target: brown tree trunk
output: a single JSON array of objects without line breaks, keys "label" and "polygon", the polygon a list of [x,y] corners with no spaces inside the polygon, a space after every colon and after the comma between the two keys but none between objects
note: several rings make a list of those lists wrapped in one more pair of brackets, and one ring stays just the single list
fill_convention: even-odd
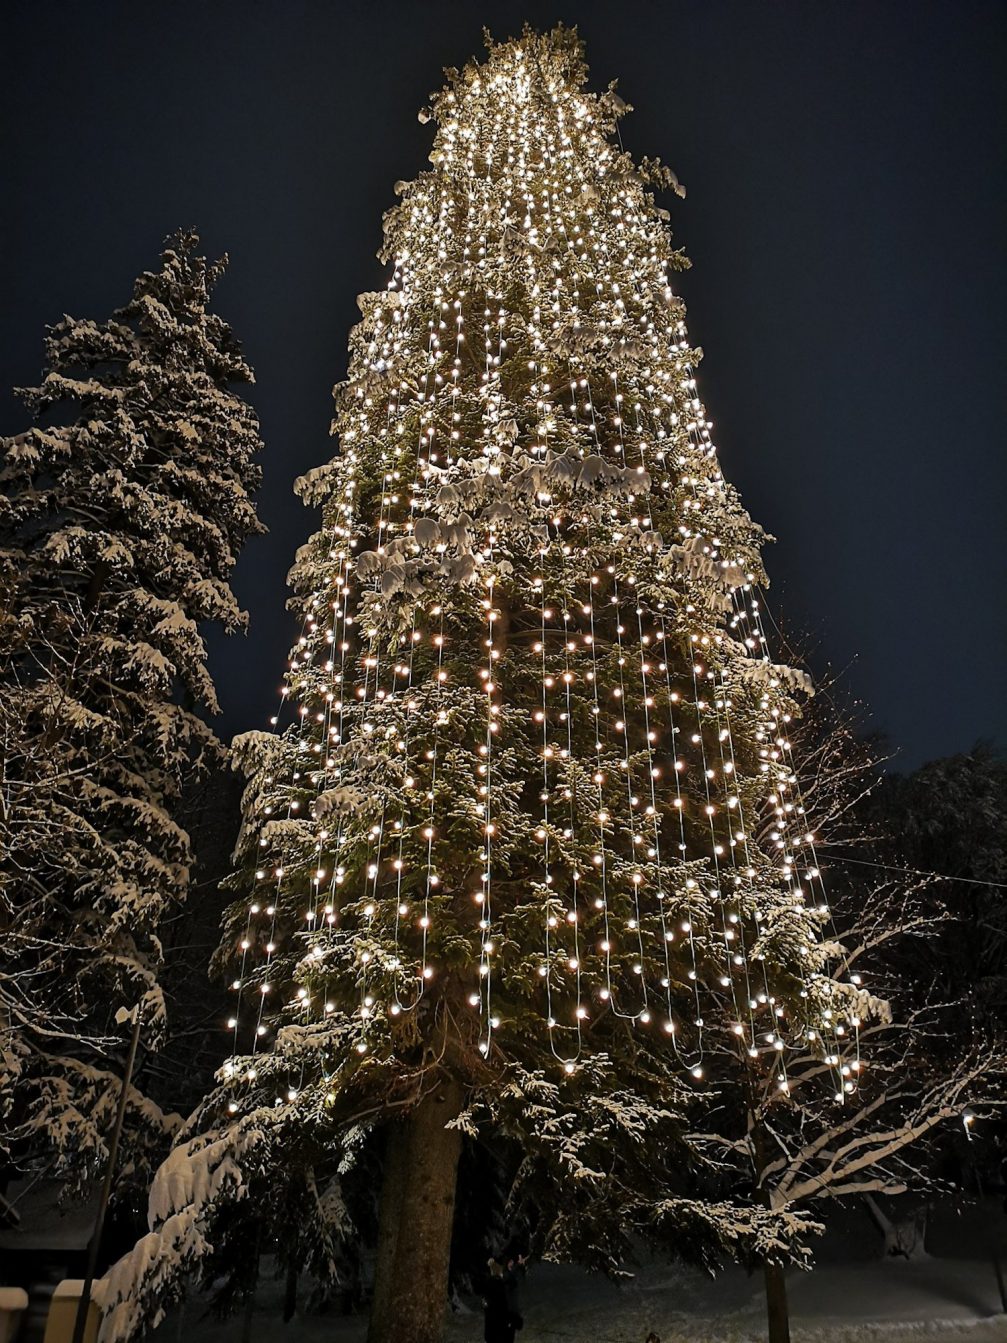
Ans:
[{"label": "brown tree trunk", "polygon": [[258,1280],[263,1231],[261,1220],[257,1225],[255,1243],[253,1253],[253,1272],[251,1282],[245,1299],[240,1337],[240,1343],[251,1343],[252,1331],[252,1323],[255,1310],[255,1300]]},{"label": "brown tree trunk", "polygon": [[[461,1147],[461,1132],[444,1127],[461,1112],[465,1089],[455,1079],[447,1079],[427,1095],[400,1126],[404,1132],[394,1136],[383,1185],[378,1263],[376,1267],[375,1294],[367,1343],[439,1343],[443,1335],[457,1171]],[[386,1215],[398,1224],[394,1233],[385,1227]],[[387,1187],[392,1180],[399,1186],[397,1193]]]},{"label": "brown tree trunk", "polygon": [[[784,1267],[779,1264],[763,1260],[762,1264],[764,1279],[767,1311],[768,1343],[790,1343],[789,1309]],[[767,1209],[772,1209],[772,1199],[770,1190],[762,1184],[763,1174],[769,1162],[769,1157],[766,1131],[753,1098],[753,1087],[749,1086],[749,1114],[754,1153],[758,1197]]]},{"label": "brown tree trunk", "polygon": [[789,1313],[785,1275],[785,1271],[782,1266],[764,1261],[763,1266],[767,1309],[768,1343],[790,1343]]},{"label": "brown tree trunk", "polygon": [[285,1284],[284,1306],[282,1318],[284,1323],[288,1323],[295,1317],[297,1304],[297,1293],[299,1273],[297,1265],[292,1263],[287,1265]]},{"label": "brown tree trunk", "polygon": [[106,561],[100,560],[95,564],[94,569],[89,577],[88,585],[84,597],[83,608],[86,613],[92,612],[96,607],[101,597],[104,586],[111,572],[111,567]]},{"label": "brown tree trunk", "polygon": [[403,1196],[409,1170],[409,1146],[410,1130],[408,1122],[403,1120],[389,1125],[386,1132],[379,1214],[378,1240],[374,1274],[374,1288],[369,1318],[367,1343],[380,1343],[381,1339],[391,1337],[390,1305],[395,1274],[395,1260],[402,1210]]}]

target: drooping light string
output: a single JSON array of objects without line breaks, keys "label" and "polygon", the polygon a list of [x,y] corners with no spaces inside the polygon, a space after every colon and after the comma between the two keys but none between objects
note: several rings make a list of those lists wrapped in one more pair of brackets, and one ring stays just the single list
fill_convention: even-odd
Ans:
[{"label": "drooping light string", "polygon": [[[231,1033],[231,1059],[225,1070],[232,1077],[236,1072],[236,1059],[239,1053],[243,1000],[249,974],[249,954],[253,947],[253,921],[262,911],[261,897],[257,892],[259,884],[268,881],[266,868],[259,868],[255,874],[256,887],[249,903],[243,935],[239,943],[240,956],[237,976],[231,986],[236,995],[234,1008],[228,1022]],[[251,1042],[251,1051],[253,1055],[266,1030],[263,1020],[269,987],[268,978],[272,954],[275,947],[276,925],[276,902],[272,900],[265,906],[265,913],[270,922],[266,945],[266,955],[255,1017],[254,1033]],[[306,610],[302,618],[301,632],[295,649],[305,644],[310,621],[310,610]],[[281,705],[291,705],[289,681],[282,689]],[[271,717],[271,726],[278,731],[280,727],[280,711]],[[286,817],[289,821],[293,814],[293,798],[288,801]],[[277,883],[281,878],[281,869],[272,873]],[[291,659],[291,671],[297,664]],[[233,1100],[230,1108],[237,1109]]]},{"label": "drooping light string", "polygon": [[[750,636],[745,641],[764,665],[769,665],[768,645],[762,625],[758,601],[747,596],[751,588],[750,582],[731,590],[736,609],[736,621],[739,617],[743,626],[751,620],[754,626],[754,637]],[[709,438],[710,426],[697,396],[692,396],[692,405],[695,415],[689,427],[694,447],[712,456],[715,450]],[[851,1068],[841,1059],[843,1025],[833,1020],[826,1030],[831,1039],[831,1051],[826,1060],[846,1076]],[[773,1028],[765,1037],[778,1053],[779,1084],[785,1091],[788,1086],[785,1052],[787,1040],[779,1031],[774,1019]],[[786,843],[777,837],[776,842],[784,857],[784,881],[790,888],[792,894],[803,904],[803,899]],[[785,769],[777,768],[773,782],[778,792],[785,792],[789,784],[799,788],[797,773],[790,758]],[[764,988],[758,998],[750,998],[750,1003],[756,1005],[760,1002],[772,1010],[777,1018],[782,1016],[782,1008],[777,1005],[768,983],[766,968],[764,962],[761,966]],[[775,716],[779,711],[768,709],[768,699],[763,695],[763,704],[771,716],[763,725],[762,735],[772,739],[777,727]],[[687,363],[685,384],[690,393],[695,391],[696,383],[692,367]],[[697,507],[701,506],[695,476],[690,481]],[[778,821],[786,828],[784,807],[776,806]],[[715,484],[719,493],[723,490],[723,480],[718,474]],[[781,753],[771,749],[763,753],[775,759]],[[848,1083],[837,1094],[837,1099],[852,1088]],[[795,1047],[803,1048],[805,1040],[794,1041]],[[679,334],[684,336],[684,323],[679,323]],[[749,1048],[750,1055],[757,1052],[753,1043]],[[730,739],[730,721],[728,717],[727,735]],[[742,817],[742,833],[747,837]],[[773,801],[776,795],[771,793],[768,800]],[[852,1021],[855,1030],[859,1023]],[[789,741],[786,745],[789,755]]]},{"label": "drooping light string", "polygon": [[483,795],[483,866],[479,926],[480,930],[479,973],[480,1007],[483,1033],[479,1042],[479,1051],[488,1056],[491,1047],[494,1024],[492,1013],[492,989],[493,919],[492,902],[494,814],[493,799],[493,746],[497,725],[495,718],[500,708],[495,696],[496,688],[494,660],[497,653],[494,637],[495,612],[493,605],[493,583],[491,574],[486,580],[488,596],[485,600],[487,636],[485,642],[487,654],[484,684],[486,704],[485,741],[479,749],[484,761],[477,768],[484,780],[478,791]]},{"label": "drooping light string", "polygon": [[[574,705],[573,690],[575,676],[570,655],[576,651],[576,645],[571,639],[571,612],[564,608],[562,613],[563,625],[563,662],[562,679],[564,708],[561,713],[561,720],[565,720],[565,748],[561,752],[565,767],[563,771],[563,796],[567,803],[568,837],[572,850],[578,846],[578,823],[573,773],[573,763],[576,758],[573,734]],[[574,866],[569,873],[569,896],[570,908],[566,911],[567,931],[572,938],[573,950],[566,967],[574,973],[574,1004],[575,1060],[579,1058],[582,1048],[582,1022],[587,1020],[588,1012],[583,999],[583,962],[581,946],[581,912],[579,894],[581,875],[578,867]],[[564,584],[572,590],[573,585],[568,576]]]},{"label": "drooping light string", "polygon": [[[829,1061],[838,1071],[836,1100],[841,1101],[856,1088],[856,1076],[863,1066],[860,1032],[861,1022],[857,1013],[846,1013],[846,1023],[853,1031],[853,1053],[851,1058],[844,1057],[844,1024],[834,1019],[830,1021],[828,1033],[832,1049]],[[811,862],[805,868],[804,877],[812,892],[817,885],[818,894],[817,913],[826,922],[835,940],[838,936],[816,851],[814,833],[806,830],[802,839],[810,854]],[[794,808],[797,816],[803,821],[807,815],[800,783],[800,776],[795,764],[788,732],[784,731],[776,740],[786,767],[786,777],[780,779],[781,785],[792,785],[795,802],[783,805],[787,809]],[[761,610],[767,609],[765,596],[761,591],[751,603],[751,613],[759,641],[763,649],[768,646]],[[803,905],[805,901],[796,870],[791,863],[792,883],[796,899]],[[850,982],[859,988],[862,976],[854,973]]]},{"label": "drooping light string", "polygon": [[649,636],[644,635],[642,607],[636,606],[637,628],[645,738],[647,745],[646,779],[649,799],[648,810],[651,822],[652,855],[657,876],[656,904],[660,933],[659,951],[663,953],[665,1014],[664,1023],[666,1031],[674,1030],[674,1015],[671,986],[672,971],[669,947],[673,939],[666,913],[668,886],[674,877],[666,868],[661,846],[662,814],[658,797],[658,780],[662,777],[660,768],[656,765],[652,743],[657,741],[657,734],[651,726],[655,701],[652,695],[649,678],[653,671],[649,661]]},{"label": "drooping light string", "polygon": [[[685,825],[686,798],[681,784],[686,763],[679,753],[678,740],[680,728],[676,720],[676,708],[681,698],[680,694],[673,686],[669,647],[670,639],[663,614],[660,623],[666,698],[668,710],[668,742],[671,755],[675,795],[672,801],[673,814],[677,817],[678,847],[683,868],[688,874],[688,849]],[[695,1053],[690,1062],[690,1070],[697,1076],[702,1076],[704,1038],[703,1033],[703,1011],[700,997],[699,962],[695,934],[695,913],[692,907],[691,893],[695,888],[695,880],[689,874],[682,877],[682,892],[685,915],[681,925],[689,951],[687,975],[692,987],[696,1041]],[[675,1035],[676,1048],[682,1049]]]},{"label": "drooping light string", "polygon": [[609,1003],[612,1011],[621,1015],[613,990],[612,963],[612,942],[613,934],[610,919],[607,872],[609,817],[606,809],[604,788],[606,777],[602,748],[601,706],[599,700],[599,680],[597,648],[597,631],[594,600],[594,591],[600,577],[594,573],[591,577],[587,592],[589,625],[588,639],[590,651],[591,668],[588,674],[591,687],[591,714],[595,740],[595,752],[593,782],[596,789],[595,800],[597,827],[597,847],[591,859],[597,868],[596,876],[599,884],[598,904],[602,915],[602,939],[600,945],[604,966],[604,984],[600,991],[601,1001]]}]

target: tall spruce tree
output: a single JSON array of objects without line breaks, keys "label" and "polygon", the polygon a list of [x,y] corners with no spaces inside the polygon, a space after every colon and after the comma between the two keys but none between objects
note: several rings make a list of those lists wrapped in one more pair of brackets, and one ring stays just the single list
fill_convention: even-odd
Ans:
[{"label": "tall spruce tree", "polygon": [[[191,853],[175,812],[185,778],[223,749],[199,712],[218,710],[200,628],[213,621],[234,632],[246,624],[228,580],[244,540],[262,530],[249,495],[260,483],[258,422],[238,391],[254,380],[228,325],[210,310],[211,292],[227,262],[207,263],[192,232],[169,238],[157,269],[139,276],[130,302],[105,323],[65,317],[48,331],[44,379],[22,396],[35,414],[35,426],[0,444],[0,567],[3,583],[0,623],[4,867],[0,884],[0,1042],[2,1046],[0,1147],[17,1164],[55,1147],[62,1169],[84,1183],[100,1166],[119,1088],[115,1060],[124,1027],[116,1022],[117,1009],[142,1004],[145,1046],[155,1046],[164,1026],[158,928],[185,897]],[[148,1143],[161,1155],[178,1118],[165,1116],[134,1087],[127,1113],[137,1167]]]},{"label": "tall spruce tree", "polygon": [[347,382],[336,388],[336,457],[298,483],[305,502],[322,507],[323,526],[299,552],[290,579],[304,627],[288,666],[286,703],[291,725],[235,742],[247,779],[237,890],[220,953],[235,987],[234,1054],[215,1093],[154,1184],[151,1234],[117,1276],[114,1337],[127,1337],[136,1302],[162,1299],[172,1272],[200,1258],[246,1208],[258,1218],[298,1171],[346,1173],[368,1134],[380,1134],[385,1158],[371,1343],[430,1343],[441,1336],[458,1156],[463,1142],[491,1135],[521,1153],[509,1210],[529,1225],[533,1251],[616,1270],[637,1235],[707,1262],[722,1248],[785,1257],[801,1218],[709,1195],[714,1162],[688,1138],[705,1101],[708,1018],[768,1061],[783,1086],[789,1050],[815,1042],[833,1101],[858,990],[832,976],[822,926],[828,914],[804,822],[787,735],[808,677],[770,660],[759,613],[763,535],[721,473],[671,272],[681,266],[653,192],[683,190],[660,162],[635,163],[615,142],[625,104],[613,88],[593,96],[576,33],[564,28],[490,46],[487,62],[453,72],[420,119],[438,122],[429,171],[396,189],[402,200],[385,218],[386,291],[361,295]]}]

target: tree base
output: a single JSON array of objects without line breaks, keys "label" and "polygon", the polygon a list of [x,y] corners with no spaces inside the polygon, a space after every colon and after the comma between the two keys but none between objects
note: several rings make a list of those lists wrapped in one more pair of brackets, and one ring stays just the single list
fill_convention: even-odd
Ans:
[{"label": "tree base", "polygon": [[460,1083],[448,1078],[426,1096],[405,1120],[389,1128],[381,1204],[378,1253],[367,1343],[441,1343],[448,1293],[448,1277],[458,1161],[461,1148],[461,1132],[445,1126],[461,1112],[465,1091]]},{"label": "tree base", "polygon": [[789,1310],[784,1267],[766,1262],[763,1266],[767,1309],[768,1343],[791,1343],[789,1320]]}]

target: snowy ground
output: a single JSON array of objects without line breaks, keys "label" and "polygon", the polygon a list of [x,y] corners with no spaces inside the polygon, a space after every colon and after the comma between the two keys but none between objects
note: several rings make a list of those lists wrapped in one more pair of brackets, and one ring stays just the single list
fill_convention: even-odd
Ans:
[{"label": "snowy ground", "polygon": [[[999,1312],[999,1294],[992,1264],[981,1260],[935,1258],[916,1263],[878,1262],[827,1264],[810,1273],[793,1273],[789,1280],[795,1343],[1007,1343],[1007,1318]],[[760,1280],[730,1269],[713,1281],[679,1267],[655,1264],[643,1267],[633,1282],[618,1288],[569,1267],[546,1265],[535,1267],[523,1290],[526,1327],[519,1335],[520,1343],[640,1343],[652,1329],[667,1343],[761,1343],[765,1334]],[[267,1284],[252,1324],[252,1343],[358,1343],[366,1333],[363,1322],[330,1316],[296,1319],[286,1327],[279,1320],[279,1289]],[[192,1302],[181,1319],[169,1320],[157,1334],[158,1343],[238,1343],[241,1321],[199,1321],[200,1307]],[[473,1313],[451,1319],[446,1336],[449,1343],[475,1343],[482,1338],[481,1315]]]}]

